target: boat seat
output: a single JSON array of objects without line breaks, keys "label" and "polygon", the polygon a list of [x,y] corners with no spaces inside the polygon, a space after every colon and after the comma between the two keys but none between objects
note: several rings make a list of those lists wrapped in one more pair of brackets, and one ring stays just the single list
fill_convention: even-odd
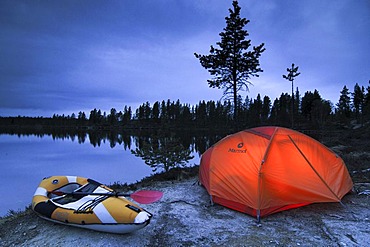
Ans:
[{"label": "boat seat", "polygon": [[[60,191],[68,193],[74,192],[93,193],[99,186],[99,184],[93,183],[88,183],[82,186],[76,183],[71,183],[67,185],[62,187],[61,188],[57,190]],[[63,205],[77,201],[84,197],[86,195],[64,195],[64,196],[57,198],[53,199],[53,201],[59,204]]]}]

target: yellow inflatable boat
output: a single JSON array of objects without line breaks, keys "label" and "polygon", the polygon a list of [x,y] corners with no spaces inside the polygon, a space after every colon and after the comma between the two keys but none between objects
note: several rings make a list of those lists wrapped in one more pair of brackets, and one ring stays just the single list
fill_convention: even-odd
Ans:
[{"label": "yellow inflatable boat", "polygon": [[52,176],[42,180],[37,189],[33,197],[32,204],[32,208],[40,217],[50,221],[73,226],[99,231],[122,234],[134,231],[142,228],[149,224],[152,214],[146,211],[108,187],[91,179],[74,176]]}]

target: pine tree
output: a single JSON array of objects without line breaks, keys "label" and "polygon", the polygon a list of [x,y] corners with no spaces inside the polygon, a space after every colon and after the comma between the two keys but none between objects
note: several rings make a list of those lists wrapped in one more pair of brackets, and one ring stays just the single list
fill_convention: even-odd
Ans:
[{"label": "pine tree", "polygon": [[269,97],[268,96],[264,96],[263,101],[262,111],[261,118],[263,124],[266,124],[269,116],[270,115],[271,101]]},{"label": "pine tree", "polygon": [[160,111],[160,103],[157,101],[156,101],[153,106],[152,112],[152,116],[151,117],[154,121],[155,122],[157,123],[159,119]]},{"label": "pine tree", "polygon": [[361,119],[362,121],[363,110],[365,102],[365,91],[364,87],[360,87],[357,82],[354,87],[354,91],[352,94],[352,103],[355,114],[356,119],[359,120]]},{"label": "pine tree", "polygon": [[294,63],[292,63],[292,67],[287,69],[288,74],[287,75],[283,75],[283,77],[292,83],[292,93],[291,97],[292,101],[291,101],[292,106],[291,111],[291,123],[292,129],[294,126],[294,93],[293,91],[294,85],[293,85],[295,77],[299,76],[300,74],[301,73],[297,72],[299,67],[295,67]]},{"label": "pine tree", "polygon": [[246,40],[246,37],[250,34],[243,28],[250,22],[245,18],[240,18],[240,11],[241,9],[237,1],[233,1],[233,9],[229,9],[230,15],[225,18],[226,22],[226,26],[220,34],[221,38],[221,42],[217,42],[218,48],[211,46],[209,55],[202,55],[194,53],[195,57],[198,58],[201,64],[214,77],[208,81],[209,86],[215,88],[220,88],[224,90],[224,96],[229,96],[231,93],[234,104],[234,120],[237,120],[238,101],[237,100],[239,91],[244,90],[248,91],[251,83],[249,80],[252,76],[259,77],[258,73],[263,72],[263,71],[260,67],[259,58],[265,49],[263,43],[258,46],[254,46],[252,50],[248,50],[251,45],[251,40]]},{"label": "pine tree", "polygon": [[340,120],[345,123],[350,119],[351,111],[350,102],[351,104],[350,98],[350,94],[349,90],[345,85],[340,93],[341,93],[339,100],[339,101],[337,104],[338,109],[337,112],[339,115]]},{"label": "pine tree", "polygon": [[364,99],[364,117],[365,121],[370,121],[370,79],[368,84],[369,84],[366,89],[366,93]]}]

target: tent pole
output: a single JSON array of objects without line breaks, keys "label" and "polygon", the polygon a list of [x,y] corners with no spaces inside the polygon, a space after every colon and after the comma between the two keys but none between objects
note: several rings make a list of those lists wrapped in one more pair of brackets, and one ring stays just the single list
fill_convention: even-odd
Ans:
[{"label": "tent pole", "polygon": [[258,171],[258,175],[257,194],[258,194],[257,201],[258,199],[257,204],[258,207],[257,212],[257,223],[260,224],[260,213],[262,197],[262,181],[263,177],[262,170],[264,164],[268,156],[268,154],[270,150],[272,142],[278,129],[276,127],[273,133],[270,138],[268,145],[266,149]]},{"label": "tent pole", "polygon": [[338,196],[326,182],[314,167],[308,159],[304,154],[290,135],[288,135],[289,138],[295,147],[299,152],[313,171],[318,177],[322,182],[328,189],[338,200],[338,201],[342,201],[341,200]]}]

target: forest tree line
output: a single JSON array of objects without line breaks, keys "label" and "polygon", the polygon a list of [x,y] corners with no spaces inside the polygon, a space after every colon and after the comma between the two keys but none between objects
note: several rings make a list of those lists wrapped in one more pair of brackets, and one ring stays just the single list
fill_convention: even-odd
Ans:
[{"label": "forest tree line", "polygon": [[[268,97],[259,95],[254,99],[238,97],[238,111],[235,116],[233,104],[230,100],[222,101],[200,101],[197,105],[182,104],[180,100],[174,101],[169,100],[157,101],[152,105],[148,102],[141,104],[134,112],[130,106],[124,106],[123,110],[119,111],[113,108],[107,113],[97,109],[91,110],[89,114],[81,111],[77,114],[73,114],[69,116],[55,114],[50,118],[38,117],[34,118],[28,117],[0,117],[1,126],[32,126],[36,128],[42,128],[46,126],[55,127],[72,127],[96,129],[120,129],[151,128],[158,129],[163,128],[216,129],[232,129],[236,126],[240,129],[264,125],[274,125],[288,127],[293,127],[297,129],[321,129],[334,124],[345,126],[354,121],[360,125],[370,121],[370,80],[367,88],[356,83],[352,93],[345,85],[340,93],[339,101],[335,106],[328,100],[323,99],[317,90],[305,92],[302,97],[297,87],[293,97],[287,93],[283,93],[273,101]],[[294,117],[294,127],[291,120],[292,113]]]}]

